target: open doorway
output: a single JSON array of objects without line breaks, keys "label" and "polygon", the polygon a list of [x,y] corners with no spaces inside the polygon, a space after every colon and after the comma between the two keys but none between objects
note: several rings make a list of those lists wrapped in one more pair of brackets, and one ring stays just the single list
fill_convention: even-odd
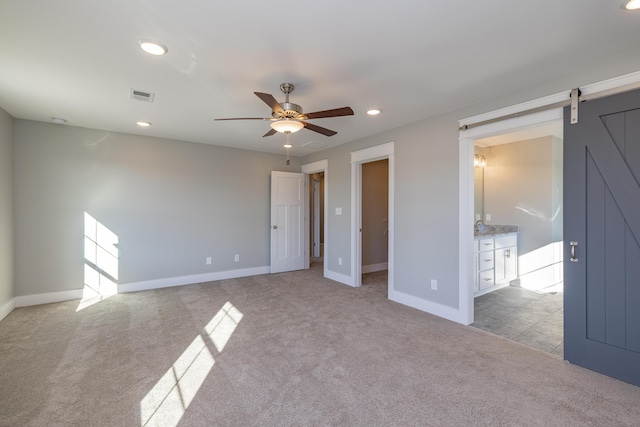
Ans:
[{"label": "open doorway", "polygon": [[491,136],[474,139],[474,289],[474,321],[473,326],[563,357],[563,265],[562,254],[563,226],[562,219],[563,173],[562,120]]},{"label": "open doorway", "polygon": [[361,285],[366,286],[384,286],[385,292],[388,279],[388,236],[389,228],[388,211],[389,179],[388,158],[362,164],[361,197],[361,235],[362,243],[361,270],[362,274]]},{"label": "open doorway", "polygon": [[387,175],[387,226],[386,230],[387,252],[387,297],[393,299],[397,297],[394,287],[394,174],[395,149],[393,142],[384,144],[356,151],[351,153],[351,232],[351,286],[358,287],[362,285],[363,262],[363,243],[362,239],[363,215],[363,165],[381,160],[386,160]]},{"label": "open doorway", "polygon": [[309,215],[305,215],[304,237],[305,235],[305,268],[309,269],[312,267],[321,268],[323,277],[328,277],[328,271],[327,265],[328,253],[328,249],[325,244],[327,240],[328,230],[328,221],[327,209],[329,169],[327,160],[322,160],[307,164],[301,166],[301,172],[306,175],[306,187],[308,190],[305,194],[305,204],[308,209]]},{"label": "open doorway", "polygon": [[309,175],[310,186],[309,187],[310,192],[309,199],[310,203],[309,210],[311,219],[309,223],[310,227],[309,236],[310,234],[310,246],[308,249],[310,254],[310,266],[324,262],[324,172],[317,172]]}]

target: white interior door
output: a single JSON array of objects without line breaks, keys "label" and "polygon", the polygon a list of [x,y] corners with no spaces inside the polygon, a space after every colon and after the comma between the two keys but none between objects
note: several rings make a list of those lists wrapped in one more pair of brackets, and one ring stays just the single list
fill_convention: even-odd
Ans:
[{"label": "white interior door", "polygon": [[305,174],[299,173],[272,171],[271,176],[271,273],[299,270],[304,269],[304,234],[303,230],[305,214]]}]

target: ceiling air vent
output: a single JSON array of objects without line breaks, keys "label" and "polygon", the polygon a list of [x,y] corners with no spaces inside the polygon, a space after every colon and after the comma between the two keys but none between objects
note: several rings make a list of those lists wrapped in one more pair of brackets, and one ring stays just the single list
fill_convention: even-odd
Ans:
[{"label": "ceiling air vent", "polygon": [[153,93],[138,90],[132,89],[131,90],[130,95],[131,99],[152,103],[154,99],[155,94]]}]

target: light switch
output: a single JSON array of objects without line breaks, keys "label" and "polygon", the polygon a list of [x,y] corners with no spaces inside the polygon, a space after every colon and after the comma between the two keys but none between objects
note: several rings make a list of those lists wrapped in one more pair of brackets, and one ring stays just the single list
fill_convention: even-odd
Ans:
[{"label": "light switch", "polygon": [[342,209],[341,207],[337,207],[336,209],[335,207],[335,214],[338,215],[342,215]]}]

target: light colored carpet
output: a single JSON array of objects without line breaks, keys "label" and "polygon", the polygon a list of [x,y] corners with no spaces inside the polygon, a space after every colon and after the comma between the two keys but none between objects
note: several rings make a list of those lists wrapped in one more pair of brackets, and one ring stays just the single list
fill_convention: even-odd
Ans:
[{"label": "light colored carpet", "polygon": [[567,426],[640,425],[640,388],[567,364],[560,358],[473,328],[459,325],[386,300],[386,285],[373,275],[365,278],[363,287],[355,289],[322,278],[318,267],[307,271],[260,276],[128,294],[117,295],[76,312],[78,301],[17,309],[0,323],[0,426],[139,426],[143,425],[226,426],[305,426],[310,425],[375,426]]}]

